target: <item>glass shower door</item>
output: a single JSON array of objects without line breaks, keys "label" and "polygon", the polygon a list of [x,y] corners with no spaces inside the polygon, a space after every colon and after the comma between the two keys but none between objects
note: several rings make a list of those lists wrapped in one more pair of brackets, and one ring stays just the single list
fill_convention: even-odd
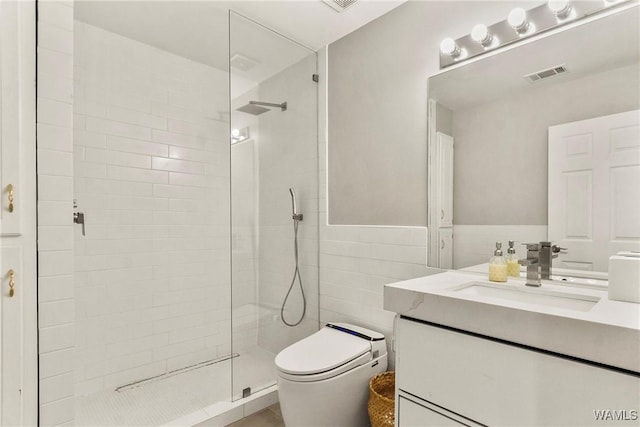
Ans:
[{"label": "glass shower door", "polygon": [[315,52],[234,12],[230,12],[230,98],[232,265],[232,332],[233,396],[234,400],[274,384],[276,379],[274,360],[276,354],[285,347],[317,330],[319,325],[318,274],[318,199],[317,56]]}]

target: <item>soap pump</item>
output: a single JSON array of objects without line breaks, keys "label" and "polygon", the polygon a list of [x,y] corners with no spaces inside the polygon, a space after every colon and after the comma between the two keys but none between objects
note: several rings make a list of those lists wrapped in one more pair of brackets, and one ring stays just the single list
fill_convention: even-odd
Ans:
[{"label": "soap pump", "polygon": [[494,252],[494,256],[490,259],[489,266],[489,280],[496,282],[507,282],[507,261],[503,255],[501,242],[497,241],[496,244],[496,248]]},{"label": "soap pump", "polygon": [[506,256],[507,264],[507,268],[508,276],[513,277],[520,277],[520,266],[514,245],[515,242],[512,240],[508,240],[509,247],[507,251],[507,258]]}]

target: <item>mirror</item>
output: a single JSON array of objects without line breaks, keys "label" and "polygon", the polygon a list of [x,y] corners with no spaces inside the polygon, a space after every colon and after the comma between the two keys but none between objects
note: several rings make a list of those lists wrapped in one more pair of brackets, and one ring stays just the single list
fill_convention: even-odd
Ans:
[{"label": "mirror", "polygon": [[[560,243],[568,249],[553,261],[553,266],[583,271],[586,276],[606,271],[608,256],[620,250],[620,246],[610,245],[593,259],[583,253],[596,246],[592,231],[598,223],[609,240],[622,243],[622,250],[640,250],[640,137],[637,111],[640,107],[640,72],[639,67],[640,37],[638,5],[634,3],[559,29],[545,35],[453,67],[429,78],[429,195],[428,200],[429,266],[458,269],[488,262],[493,253],[496,241],[501,241],[506,254],[507,240],[515,240],[518,257],[526,257],[522,243],[564,239]],[[584,183],[597,187],[598,183],[576,169],[569,180],[566,170],[554,170],[556,152],[580,155],[592,149],[592,143],[578,137],[587,133],[574,130],[571,138],[561,132],[564,124],[583,121],[635,110],[628,114],[634,124],[624,126],[625,142],[620,144],[628,167],[617,180],[625,183],[614,188],[613,174],[599,197],[615,219],[628,212],[637,212],[620,225],[601,224],[600,210]],[[550,74],[554,76],[533,81],[524,77],[533,73]],[[565,145],[560,146],[547,136],[559,134],[565,135]],[[557,188],[567,200],[558,204]],[[608,140],[606,149],[614,149],[614,143]],[[556,222],[563,224],[559,235]]]}]

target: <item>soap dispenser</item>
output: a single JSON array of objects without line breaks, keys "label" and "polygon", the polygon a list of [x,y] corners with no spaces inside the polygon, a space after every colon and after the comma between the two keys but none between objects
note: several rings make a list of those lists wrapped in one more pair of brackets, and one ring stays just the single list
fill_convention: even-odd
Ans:
[{"label": "soap dispenser", "polygon": [[489,280],[496,282],[507,282],[507,260],[503,255],[501,242],[497,241],[496,244],[496,248],[494,252],[494,256],[490,259],[489,266]]},{"label": "soap dispenser", "polygon": [[507,263],[507,268],[508,276],[513,277],[520,277],[520,266],[514,245],[514,241],[509,239],[509,246],[506,257]]}]

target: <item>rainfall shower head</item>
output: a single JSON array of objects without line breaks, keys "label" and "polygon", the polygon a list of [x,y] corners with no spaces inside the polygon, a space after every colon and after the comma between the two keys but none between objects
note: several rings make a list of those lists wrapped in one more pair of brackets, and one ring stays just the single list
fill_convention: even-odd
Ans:
[{"label": "rainfall shower head", "polygon": [[280,104],[272,103],[257,101],[249,101],[249,103],[243,106],[236,109],[238,111],[254,115],[259,115],[268,111],[271,109],[265,107],[279,108],[284,112],[287,108],[287,101]]}]

